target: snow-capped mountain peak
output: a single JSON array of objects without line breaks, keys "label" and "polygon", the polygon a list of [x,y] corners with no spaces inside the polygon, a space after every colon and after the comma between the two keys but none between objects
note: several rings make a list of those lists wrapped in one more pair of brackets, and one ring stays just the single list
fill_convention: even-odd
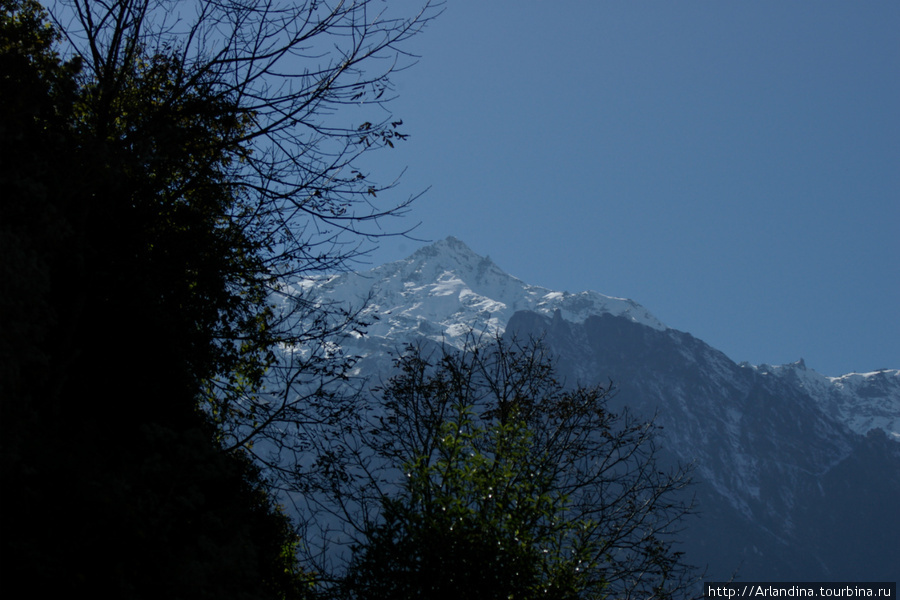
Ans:
[{"label": "snow-capped mountain peak", "polygon": [[572,322],[581,322],[591,315],[610,314],[621,316],[658,330],[666,330],[665,326],[644,308],[631,300],[607,296],[591,291],[576,293],[562,292],[528,284],[504,272],[488,257],[481,257],[457,238],[449,237],[417,250],[406,259],[383,265],[368,271],[316,278],[298,282],[297,287],[314,288],[322,301],[337,302],[354,307],[364,306],[362,316],[378,317],[368,330],[369,337],[396,337],[406,332],[459,345],[470,331],[489,334],[502,333],[510,317],[517,311],[530,310],[551,316],[558,310],[563,318]]}]

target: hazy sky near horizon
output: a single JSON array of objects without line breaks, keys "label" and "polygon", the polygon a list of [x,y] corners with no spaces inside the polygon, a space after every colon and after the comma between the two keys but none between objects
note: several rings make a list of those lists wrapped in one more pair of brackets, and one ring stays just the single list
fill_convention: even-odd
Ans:
[{"label": "hazy sky near horizon", "polygon": [[[394,77],[399,98],[390,106],[411,138],[368,162],[382,182],[406,170],[399,186],[384,201],[429,189],[392,228],[421,223],[414,235],[431,241],[453,235],[527,283],[574,292],[589,289],[638,301],[669,326],[692,333],[738,361],[779,364],[804,358],[808,366],[827,375],[900,367],[900,16],[900,2],[766,1],[744,2],[552,2],[540,0],[492,0],[481,2],[448,2],[444,13],[409,45],[421,58],[416,66]],[[422,243],[391,237],[370,258],[373,265],[406,257]]]}]

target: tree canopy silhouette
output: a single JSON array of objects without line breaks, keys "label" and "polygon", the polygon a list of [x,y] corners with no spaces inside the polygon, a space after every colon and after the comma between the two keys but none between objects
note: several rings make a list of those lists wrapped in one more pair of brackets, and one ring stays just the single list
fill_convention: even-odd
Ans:
[{"label": "tree canopy silhouette", "polygon": [[[312,379],[340,377],[341,363],[321,354],[322,337],[354,320],[305,298],[281,297],[284,278],[342,267],[366,249],[365,241],[383,233],[382,221],[403,211],[407,201],[381,207],[382,186],[354,167],[361,154],[403,139],[399,121],[379,110],[391,94],[389,75],[404,65],[401,45],[434,15],[428,4],[411,17],[389,16],[375,2],[278,2],[271,0],[171,2],[167,0],[74,1],[53,3],[49,14],[34,0],[0,0],[0,265],[2,320],[0,331],[2,459],[4,485],[3,536],[11,571],[63,593],[79,589],[127,597],[174,596],[295,597],[306,593],[309,577],[299,570],[291,549],[298,543],[245,451],[251,436],[289,408],[260,400],[256,394],[281,345],[310,350],[283,368]],[[338,109],[358,107],[357,120]]]},{"label": "tree canopy silhouette", "polygon": [[[80,64],[78,111],[81,151],[93,157],[81,174],[94,187],[85,220],[93,230],[92,237],[122,235],[109,244],[132,262],[107,268],[111,275],[140,269],[144,288],[166,288],[158,298],[187,341],[182,357],[209,387],[214,412],[225,422],[266,423],[273,415],[248,392],[259,387],[264,372],[275,365],[274,346],[313,347],[335,330],[350,324],[351,316],[282,290],[286,279],[345,267],[367,249],[366,240],[397,232],[384,228],[384,221],[402,214],[410,199],[383,206],[376,202],[386,188],[355,165],[363,154],[405,138],[399,121],[384,109],[392,94],[390,75],[411,62],[401,46],[435,15],[427,1],[410,17],[368,0],[332,3],[252,0],[173,2],[166,0],[125,0],[113,3],[74,0],[59,3],[51,16],[64,36],[61,54]],[[319,351],[293,358],[292,371],[318,371],[322,357]]]},{"label": "tree canopy silhouette", "polygon": [[346,594],[359,599],[406,598],[527,598],[678,597],[687,593],[695,577],[676,548],[677,533],[692,505],[684,493],[689,470],[658,463],[654,423],[608,409],[612,387],[567,387],[557,379],[552,361],[538,342],[524,343],[499,338],[488,344],[469,343],[463,351],[411,345],[397,360],[397,373],[378,391],[368,410],[358,412],[359,423],[342,423],[349,435],[334,436],[309,477],[323,522],[344,521],[343,532],[355,541],[343,583]]}]

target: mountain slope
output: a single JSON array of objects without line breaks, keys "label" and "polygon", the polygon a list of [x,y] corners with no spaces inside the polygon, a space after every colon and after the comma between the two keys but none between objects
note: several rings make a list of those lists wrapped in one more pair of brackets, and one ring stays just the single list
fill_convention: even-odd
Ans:
[{"label": "mountain slope", "polygon": [[726,577],[736,568],[742,578],[797,580],[853,580],[864,576],[873,580],[895,576],[899,555],[894,541],[900,537],[900,518],[896,510],[896,498],[900,496],[900,448],[877,429],[864,437],[851,430],[840,416],[824,412],[822,402],[786,378],[768,376],[751,367],[738,365],[700,340],[676,330],[655,331],[610,315],[591,317],[579,324],[523,311],[509,321],[508,335],[542,336],[546,345],[559,356],[562,374],[586,383],[611,378],[620,390],[615,402],[647,415],[657,415],[663,446],[673,460],[695,463],[699,516],[684,532],[686,550],[695,562],[709,566],[713,578]]},{"label": "mountain slope", "polygon": [[784,379],[790,385],[805,389],[813,398],[822,403],[823,410],[838,417],[854,431],[863,435],[874,429],[880,429],[885,432],[895,441],[900,441],[900,370],[884,369],[867,373],[852,373],[837,377],[827,377],[807,368],[802,359],[797,362],[779,366],[762,365],[754,367],[743,362],[742,366],[753,369],[762,374]]},{"label": "mountain slope", "polygon": [[694,563],[710,565],[709,579],[726,578],[737,568],[742,578],[894,580],[899,574],[900,515],[895,505],[900,493],[900,443],[900,405],[900,370],[827,377],[806,368],[802,362],[777,367],[740,364],[687,333],[668,328],[636,302],[591,292],[571,294],[529,285],[505,273],[489,259],[478,256],[453,237],[418,250],[407,259],[370,270],[299,282],[296,287],[327,301],[362,308],[362,315],[375,320],[365,336],[356,334],[341,341],[345,351],[363,357],[358,366],[359,375],[385,374],[390,366],[389,353],[422,338],[461,347],[469,333],[541,338],[558,359],[559,372],[574,385],[613,381],[619,390],[616,401],[649,416],[657,414],[669,460],[695,463],[700,516],[685,531],[685,548]]}]

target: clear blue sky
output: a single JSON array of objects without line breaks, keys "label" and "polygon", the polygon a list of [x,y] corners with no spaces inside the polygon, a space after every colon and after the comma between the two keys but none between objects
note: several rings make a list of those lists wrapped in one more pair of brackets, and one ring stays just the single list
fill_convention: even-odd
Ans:
[{"label": "clear blue sky", "polygon": [[[383,181],[407,169],[395,199],[430,187],[405,219],[421,223],[415,235],[432,241],[453,234],[525,282],[573,292],[588,289],[637,300],[670,327],[690,332],[739,361],[779,364],[805,358],[808,366],[828,375],[900,366],[900,1],[631,2],[522,0],[450,1],[443,15],[410,45],[422,60],[396,78],[399,98],[391,107],[412,137],[397,150],[381,153],[371,162]],[[403,258],[422,244],[391,238],[370,258],[374,264]]]}]

